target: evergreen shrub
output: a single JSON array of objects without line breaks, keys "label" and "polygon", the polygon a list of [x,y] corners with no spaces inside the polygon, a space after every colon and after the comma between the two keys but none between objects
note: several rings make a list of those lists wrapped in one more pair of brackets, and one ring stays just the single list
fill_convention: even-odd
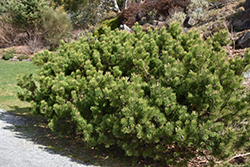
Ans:
[{"label": "evergreen shrub", "polygon": [[112,31],[108,28],[104,29],[105,33],[98,39],[90,33],[89,38],[83,38],[79,41],[67,44],[62,42],[59,54],[46,51],[35,55],[33,62],[40,67],[37,77],[29,75],[19,78],[19,86],[24,90],[17,95],[22,100],[32,103],[32,112],[46,116],[49,122],[49,127],[62,135],[76,134],[82,136],[89,146],[104,146],[108,148],[121,148],[129,156],[142,156],[146,158],[151,158],[175,165],[178,163],[183,165],[196,155],[211,155],[221,159],[229,156],[242,147],[246,147],[249,142],[248,122],[249,118],[249,94],[242,85],[243,73],[247,68],[250,60],[250,51],[246,51],[245,56],[227,60],[227,55],[221,46],[227,44],[227,33],[223,31],[204,41],[196,31],[185,34],[179,24],[175,22],[166,30],[165,28],[152,30],[148,28],[148,34],[142,31],[142,27],[137,24],[133,27],[134,33],[116,30]]}]

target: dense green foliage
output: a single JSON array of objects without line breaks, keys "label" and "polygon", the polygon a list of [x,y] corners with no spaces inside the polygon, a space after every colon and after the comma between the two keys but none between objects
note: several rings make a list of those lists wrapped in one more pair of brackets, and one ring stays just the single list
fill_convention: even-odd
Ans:
[{"label": "dense green foliage", "polygon": [[58,54],[46,51],[35,55],[33,62],[40,67],[37,77],[27,75],[19,79],[18,85],[23,88],[24,92],[18,94],[19,98],[32,103],[32,112],[43,115],[48,118],[50,128],[62,134],[82,134],[87,144],[91,146],[119,147],[129,156],[141,156],[163,161],[168,164],[185,163],[198,154],[202,155],[209,154],[219,158],[224,158],[249,144],[248,120],[250,115],[249,110],[249,94],[242,85],[243,74],[250,60],[250,51],[246,52],[245,56],[227,60],[227,55],[221,46],[227,44],[227,33],[223,31],[204,41],[197,32],[182,33],[182,27],[175,23],[170,25],[169,29],[154,30],[148,29],[148,34],[142,31],[142,27],[137,25],[133,27],[134,33],[116,30],[112,31],[108,28],[104,28],[105,33],[98,38],[90,34],[89,39],[83,38],[79,41],[68,44],[62,43]]}]

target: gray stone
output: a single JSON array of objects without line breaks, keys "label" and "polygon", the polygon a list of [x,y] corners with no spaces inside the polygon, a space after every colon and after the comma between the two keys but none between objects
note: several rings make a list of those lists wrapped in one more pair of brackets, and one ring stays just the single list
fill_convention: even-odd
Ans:
[{"label": "gray stone", "polygon": [[154,27],[158,25],[158,21],[154,20],[153,20],[151,24],[151,25],[155,26]]},{"label": "gray stone", "polygon": [[125,24],[121,25],[120,24],[119,30],[123,30],[127,31],[131,33],[133,32],[131,28],[130,28]]},{"label": "gray stone", "polygon": [[243,36],[236,41],[235,49],[236,47],[236,49],[240,49],[249,48],[250,46],[250,31],[247,31]]},{"label": "gray stone", "polygon": [[183,25],[188,28],[189,28],[195,25],[195,20],[193,19],[189,16],[188,15],[184,21]]},{"label": "gray stone", "polygon": [[240,31],[248,29],[250,29],[250,8],[246,9],[248,10],[243,11],[241,15],[234,20],[232,26],[233,24],[233,26],[236,31]]},{"label": "gray stone", "polygon": [[139,22],[140,25],[142,25],[146,23],[147,23],[147,18],[146,17],[142,17],[140,21]]},{"label": "gray stone", "polygon": [[163,15],[160,15],[158,19],[158,20],[162,22],[162,21],[166,20],[165,19]]}]

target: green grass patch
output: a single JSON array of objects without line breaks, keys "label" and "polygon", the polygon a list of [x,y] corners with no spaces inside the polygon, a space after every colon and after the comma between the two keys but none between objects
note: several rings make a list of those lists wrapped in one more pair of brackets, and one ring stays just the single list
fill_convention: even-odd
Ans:
[{"label": "green grass patch", "polygon": [[23,109],[18,112],[27,112],[27,107],[30,107],[29,103],[20,101],[17,96],[17,92],[21,91],[21,88],[17,86],[17,76],[19,75],[23,75],[33,73],[39,68],[30,62],[7,61],[4,61],[0,60],[0,108],[4,109],[5,110],[15,110],[16,106]]}]

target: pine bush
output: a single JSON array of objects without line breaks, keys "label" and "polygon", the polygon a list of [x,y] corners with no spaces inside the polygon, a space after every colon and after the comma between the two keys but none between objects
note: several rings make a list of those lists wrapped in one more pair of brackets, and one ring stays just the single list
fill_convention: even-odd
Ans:
[{"label": "pine bush", "polygon": [[247,69],[250,59],[250,51],[246,51],[245,56],[227,60],[227,55],[222,46],[227,44],[227,33],[223,31],[204,41],[200,38],[200,34],[195,31],[184,34],[179,24],[175,22],[167,30],[163,28],[153,30],[149,29],[147,34],[142,31],[142,27],[137,24],[133,27],[134,33],[105,28],[105,33],[101,35],[99,39],[90,34],[88,38],[83,38],[79,41],[67,44],[61,42],[60,53],[47,52],[39,53],[33,58],[33,62],[40,67],[37,78],[31,75],[20,77],[18,85],[24,90],[17,95],[20,99],[32,103],[32,113],[42,114],[48,118],[50,128],[63,135],[74,134],[82,135],[87,144],[91,146],[111,148],[118,147],[124,150],[127,156],[142,156],[174,165],[178,164],[184,165],[192,158],[198,155],[211,155],[219,159],[225,158],[249,144],[248,120],[250,115],[249,110],[249,94],[243,85],[243,72]]}]

